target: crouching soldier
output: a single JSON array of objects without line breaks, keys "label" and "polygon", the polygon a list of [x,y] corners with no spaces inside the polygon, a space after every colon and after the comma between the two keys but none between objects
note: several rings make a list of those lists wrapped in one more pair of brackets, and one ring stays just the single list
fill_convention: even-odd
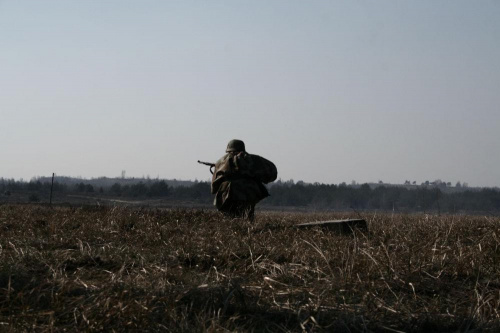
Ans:
[{"label": "crouching soldier", "polygon": [[252,221],[254,220],[254,214],[255,206],[258,202],[270,195],[264,185],[277,179],[277,171],[276,167],[273,163],[266,159],[257,155],[250,154],[246,152],[244,142],[240,140],[232,140],[227,144],[226,154],[216,162],[211,185],[211,193],[215,195],[214,204],[218,210],[229,216],[247,218]]}]

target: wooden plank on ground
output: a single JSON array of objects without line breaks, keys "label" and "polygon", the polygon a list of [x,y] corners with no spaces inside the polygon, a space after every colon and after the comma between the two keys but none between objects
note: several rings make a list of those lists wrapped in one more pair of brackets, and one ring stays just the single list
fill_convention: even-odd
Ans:
[{"label": "wooden plank on ground", "polygon": [[318,227],[335,230],[346,233],[350,233],[354,229],[367,230],[367,222],[363,219],[347,219],[343,220],[338,220],[320,221],[297,224],[294,227],[301,229],[311,228]]}]

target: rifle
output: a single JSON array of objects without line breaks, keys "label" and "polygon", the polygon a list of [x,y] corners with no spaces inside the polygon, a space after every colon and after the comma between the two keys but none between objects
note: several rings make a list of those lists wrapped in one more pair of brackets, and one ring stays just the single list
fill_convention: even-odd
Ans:
[{"label": "rifle", "polygon": [[206,162],[205,162],[198,160],[197,162],[201,164],[202,164],[206,165],[210,167],[209,171],[210,171],[213,176],[213,174],[212,168],[216,167],[215,166],[215,164],[214,163]]}]

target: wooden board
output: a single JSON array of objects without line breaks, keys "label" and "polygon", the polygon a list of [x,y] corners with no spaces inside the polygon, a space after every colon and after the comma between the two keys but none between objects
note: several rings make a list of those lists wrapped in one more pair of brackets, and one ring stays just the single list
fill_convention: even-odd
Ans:
[{"label": "wooden board", "polygon": [[330,229],[348,233],[355,229],[367,230],[367,222],[363,219],[347,219],[343,220],[320,221],[304,223],[298,224],[293,226],[300,229],[318,227]]}]

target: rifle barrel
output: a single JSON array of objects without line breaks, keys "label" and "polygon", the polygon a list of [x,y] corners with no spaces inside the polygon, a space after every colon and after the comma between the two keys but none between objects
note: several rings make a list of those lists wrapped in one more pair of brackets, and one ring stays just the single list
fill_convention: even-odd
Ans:
[{"label": "rifle barrel", "polygon": [[210,168],[209,170],[212,175],[213,173],[212,168],[216,167],[215,166],[215,164],[213,163],[205,162],[198,160],[197,162],[201,164],[203,164],[209,166]]},{"label": "rifle barrel", "polygon": [[215,163],[206,162],[198,160],[197,162],[201,164],[203,164],[209,166],[215,166]]}]

